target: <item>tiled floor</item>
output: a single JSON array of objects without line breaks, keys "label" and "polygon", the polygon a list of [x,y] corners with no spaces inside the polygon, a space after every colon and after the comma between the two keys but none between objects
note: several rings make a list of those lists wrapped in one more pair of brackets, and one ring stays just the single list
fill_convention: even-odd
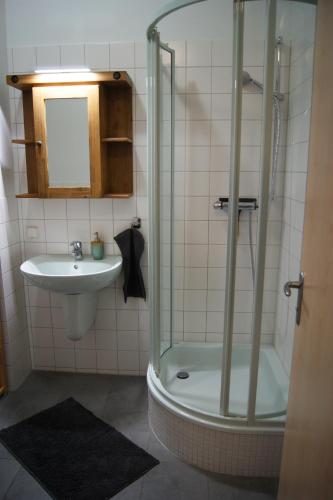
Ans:
[{"label": "tiled floor", "polygon": [[[104,420],[109,423],[160,460],[160,464],[140,479],[115,496],[114,500],[271,500],[275,498],[276,480],[256,480],[233,478],[207,473],[190,466],[178,460],[163,447],[150,432],[147,420],[147,389],[144,377],[107,376],[33,372],[19,390],[0,399],[0,428],[13,424],[66,398],[71,396]],[[43,500],[51,498],[37,483],[0,444],[0,500]]]}]

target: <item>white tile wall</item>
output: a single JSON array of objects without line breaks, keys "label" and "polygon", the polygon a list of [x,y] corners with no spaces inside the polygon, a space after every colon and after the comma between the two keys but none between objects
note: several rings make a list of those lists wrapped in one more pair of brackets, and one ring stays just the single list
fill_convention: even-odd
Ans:
[{"label": "white tile wall", "polygon": [[[175,204],[176,220],[176,336],[177,340],[218,341],[222,339],[226,254],[226,215],[212,209],[212,204],[219,195],[228,195],[230,136],[231,71],[230,45],[217,41],[169,42],[176,50],[176,197]],[[129,226],[132,216],[142,217],[142,230],[147,239],[146,140],[146,54],[145,43],[90,44],[56,47],[16,48],[11,50],[15,72],[27,72],[42,67],[74,67],[87,66],[93,69],[126,69],[134,81],[134,175],[135,195],[129,200],[21,200],[19,204],[20,233],[24,258],[41,253],[67,253],[71,239],[81,239],[84,243],[84,251],[89,253],[89,243],[93,232],[97,230],[105,241],[107,253],[119,253],[112,236]],[[55,296],[41,295],[28,286],[26,296],[34,368],[44,369],[145,374],[148,356],[148,330],[146,305],[142,300],[132,299],[125,305],[122,298],[122,278],[115,285],[100,294],[97,318],[91,334],[75,345],[64,338],[61,305]],[[261,131],[261,96],[255,93],[244,93],[244,106],[241,191],[241,195],[258,195]],[[242,214],[240,220],[239,246],[237,268],[236,323],[239,341],[249,340],[253,286],[250,265],[246,214]],[[266,294],[271,300],[265,300],[265,328],[264,341],[271,342],[274,331],[272,320],[278,275],[282,200],[271,212],[275,223],[270,225],[267,265]],[[248,40],[244,63],[256,78],[263,79],[262,45]],[[16,191],[25,190],[25,167],[23,150],[17,145],[14,150],[16,160],[15,169]],[[22,117],[19,93],[11,92],[12,125],[15,135],[22,134]],[[307,134],[307,127],[300,129],[296,113],[293,131],[293,147],[304,155],[300,140]],[[294,174],[295,203],[301,203],[300,179]],[[298,205],[293,206],[299,232],[302,218]],[[147,255],[146,251],[141,262],[147,284]],[[299,247],[299,239],[293,238],[293,249]],[[256,221],[253,215],[253,237],[255,242]]]},{"label": "white tile wall", "polygon": [[85,62],[87,66],[91,69],[97,70],[101,69],[102,70],[109,67],[110,53],[110,49],[109,44],[85,44]]},{"label": "white tile wall", "polygon": [[61,56],[60,54],[61,62],[61,67],[71,69],[74,68],[85,68],[85,49],[84,45],[68,45],[66,46],[61,46]]},{"label": "white tile wall", "polygon": [[37,69],[40,70],[59,68],[61,63],[61,54],[59,46],[42,46],[37,48],[36,59]]},{"label": "white tile wall", "polygon": [[[27,321],[24,294],[24,285],[19,270],[19,266],[22,259],[20,241],[18,214],[18,206],[15,196],[15,183],[17,176],[14,167],[14,158],[11,154],[9,131],[6,130],[5,111],[5,102],[0,101],[2,118],[1,127],[1,142],[3,146],[0,167],[0,304],[5,353],[5,361],[9,388],[13,390],[17,388],[31,370],[31,365]],[[8,70],[13,71],[13,61],[16,66],[26,64],[32,54],[28,49],[22,54],[9,52]],[[17,102],[11,108],[12,131],[16,134],[16,122],[22,121],[22,105]],[[8,88],[1,90],[1,98],[6,96]],[[1,72],[5,73],[7,69],[1,67]],[[1,88],[4,83],[0,82]]]},{"label": "white tile wall", "polygon": [[[212,204],[221,195],[229,195],[229,164],[232,73],[229,45],[222,42],[186,42],[186,63],[180,78],[181,82],[177,88],[176,107],[185,102],[185,123],[183,114],[176,115],[176,184],[175,188],[176,202],[176,265],[177,311],[176,320],[179,330],[176,334],[177,340],[210,341],[222,341],[227,233],[227,215],[213,209]],[[262,106],[262,95],[245,90],[244,97],[242,144],[242,171],[240,189],[241,195],[257,196],[259,181]],[[253,289],[250,262],[247,214],[242,214],[240,219],[239,242],[237,266],[235,330],[237,341],[249,341],[251,328],[252,293]],[[266,269],[266,295],[276,294],[282,214],[281,192],[271,208],[268,240],[268,255]],[[247,41],[245,65],[256,78],[263,80],[263,44],[256,42]],[[275,310],[274,300],[265,300],[263,342],[273,342],[272,316]],[[284,58],[283,73],[289,77],[288,58]],[[256,239],[256,213],[253,217],[253,239]],[[246,293],[251,295],[244,298]]]},{"label": "white tile wall", "polygon": [[[9,51],[16,73],[60,67],[89,67],[96,70],[125,69],[138,84],[134,91],[136,96],[136,120],[134,124],[135,137],[134,172],[135,196],[130,200],[19,200],[20,235],[17,221],[10,227],[6,228],[4,241],[11,245],[21,239],[23,255],[12,262],[17,266],[22,259],[42,253],[69,253],[69,242],[73,239],[83,240],[85,252],[89,252],[92,233],[98,230],[104,240],[107,253],[120,253],[113,239],[115,234],[128,227],[133,216],[139,215],[142,219],[142,230],[147,238],[146,166],[145,63],[145,45],[132,43],[92,44],[55,47],[19,47]],[[145,374],[148,357],[148,327],[146,319],[146,303],[130,298],[126,304],[122,301],[122,277],[113,287],[105,290],[100,294],[97,315],[94,327],[81,341],[75,344],[65,337],[61,302],[56,294],[51,294],[26,285],[26,296],[33,368],[41,369],[139,374]],[[26,190],[24,149],[14,146],[16,186],[12,188],[12,194]],[[15,136],[22,135],[23,118],[20,93],[11,92],[10,97],[12,124]],[[147,259],[145,254],[142,261],[144,274],[147,282]],[[13,310],[13,301],[7,300],[7,309]],[[2,254],[7,261],[13,257],[7,255],[4,247]],[[19,216],[10,206],[10,212]]]},{"label": "white tile wall", "polygon": [[298,279],[298,275],[301,269],[301,258],[306,187],[308,162],[308,148],[311,107],[315,13],[311,5],[301,11],[293,5],[290,14],[291,25],[299,24],[303,26],[301,30],[296,30],[291,33],[291,40],[288,127],[284,187],[282,236],[279,269],[279,282],[276,306],[275,333],[274,343],[278,354],[287,372],[290,372],[293,348],[295,320],[296,294],[287,299],[282,292],[283,284],[288,280]]}]

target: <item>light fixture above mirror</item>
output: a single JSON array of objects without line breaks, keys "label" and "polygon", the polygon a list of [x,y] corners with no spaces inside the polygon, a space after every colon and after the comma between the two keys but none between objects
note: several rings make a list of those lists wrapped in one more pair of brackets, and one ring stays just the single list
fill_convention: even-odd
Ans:
[{"label": "light fixture above mirror", "polygon": [[75,67],[73,68],[54,68],[36,69],[33,73],[40,74],[45,74],[52,73],[50,74],[65,73],[80,73],[91,72],[90,68],[84,67]]}]

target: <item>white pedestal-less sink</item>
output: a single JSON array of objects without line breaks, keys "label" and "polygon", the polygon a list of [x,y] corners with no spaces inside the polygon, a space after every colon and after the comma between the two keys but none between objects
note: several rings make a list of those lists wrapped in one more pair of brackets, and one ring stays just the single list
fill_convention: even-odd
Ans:
[{"label": "white pedestal-less sink", "polygon": [[73,340],[79,340],[91,327],[95,319],[97,303],[97,292],[111,284],[120,273],[123,259],[119,256],[111,256],[99,261],[86,256],[82,261],[75,261],[72,257],[65,255],[41,255],[27,260],[20,267],[21,271],[29,283],[41,288],[63,294],[65,324],[67,337]]}]

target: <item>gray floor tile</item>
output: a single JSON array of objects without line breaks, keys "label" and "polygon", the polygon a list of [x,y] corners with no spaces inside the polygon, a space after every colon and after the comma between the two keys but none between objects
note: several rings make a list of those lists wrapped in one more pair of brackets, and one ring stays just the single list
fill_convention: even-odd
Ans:
[{"label": "gray floor tile", "polygon": [[219,499],[228,500],[235,500],[235,495],[239,492],[236,488],[215,479],[209,479],[208,486],[208,493],[209,491],[208,498],[210,500],[221,500]]},{"label": "gray floor tile", "polygon": [[220,498],[227,500],[274,500],[277,486],[277,480],[266,478],[252,478],[229,476],[218,474],[209,474],[209,500],[216,500]]},{"label": "gray floor tile", "polygon": [[130,429],[126,432],[122,432],[124,435],[138,446],[142,448],[147,451],[148,451],[149,434],[149,432],[143,431],[138,431],[130,430]]},{"label": "gray floor tile", "polygon": [[21,467],[6,495],[4,500],[47,500],[51,498],[47,493],[31,475]]},{"label": "gray floor tile", "polygon": [[62,388],[62,396],[70,396],[75,393],[83,395],[91,396],[94,394],[97,396],[103,395],[107,395],[110,391],[112,386],[112,381],[113,377],[106,375],[84,374],[71,374],[65,384]]},{"label": "gray floor tile", "polygon": [[75,400],[98,417],[101,418],[102,416],[106,401],[107,395],[97,394],[95,397],[93,394],[89,394],[80,392],[74,392],[74,391],[69,394],[62,394],[59,399],[59,403],[63,401],[70,397],[74,398]]},{"label": "gray floor tile", "polygon": [[123,390],[127,393],[131,392],[138,388],[147,387],[146,382],[146,378],[142,376],[138,376],[126,375],[120,376],[112,375],[111,378],[111,382],[112,392],[116,391]]},{"label": "gray floor tile", "polygon": [[[145,449],[162,462],[137,481],[112,498],[121,500],[272,500],[277,487],[277,482],[273,480],[261,480],[238,478],[207,473],[181,462],[158,441],[149,428],[147,414],[147,389],[145,377],[115,376],[45,372],[33,372],[19,390],[0,399],[0,428],[13,424],[68,397],[72,397],[105,421],[116,428],[139,446]],[[45,500],[49,498],[47,494],[32,477],[13,460],[5,448],[0,445],[0,500],[4,498],[7,489],[5,500]]]},{"label": "gray floor tile", "polygon": [[5,447],[5,446],[0,443],[0,459],[5,459],[10,460],[8,459],[13,459],[13,457],[10,453]]},{"label": "gray floor tile", "polygon": [[31,392],[57,392],[62,390],[69,382],[69,378],[75,375],[70,374],[58,372],[37,371],[33,371],[26,379],[24,382],[16,392],[30,393]]},{"label": "gray floor tile", "polygon": [[[180,499],[183,500],[208,500],[208,496],[202,497],[201,493],[197,492],[191,492],[179,490]],[[220,498],[219,500],[226,500],[224,499]]]},{"label": "gray floor tile", "polygon": [[[179,490],[173,486],[165,483],[166,482],[156,482],[152,483],[144,483],[142,489],[140,500],[181,500],[181,495]],[[185,500],[190,500],[189,498]]]},{"label": "gray floor tile", "polygon": [[[118,415],[112,418],[109,422],[112,425],[118,430],[126,434],[128,432],[149,432],[149,426],[146,412],[135,412],[131,413]],[[105,414],[103,411],[103,417]]]},{"label": "gray floor tile", "polygon": [[111,383],[111,388],[104,407],[102,418],[111,425],[115,426],[119,430],[125,433],[130,429],[139,432],[148,432],[149,428],[147,418],[147,387],[144,377],[116,377],[116,379],[125,379],[123,380],[113,380]]},{"label": "gray floor tile", "polygon": [[233,500],[273,500],[277,497],[270,495],[263,493],[252,491],[245,490],[241,490],[236,492]]},{"label": "gray floor tile", "polygon": [[139,479],[124,489],[112,498],[112,500],[140,500],[142,487],[142,479]]},{"label": "gray floor tile", "polygon": [[10,393],[6,396],[3,403],[0,408],[0,428],[6,427],[14,424],[39,412],[52,406],[58,402],[59,398],[59,393],[30,392],[28,393],[21,391],[15,391],[17,392]]},{"label": "gray floor tile", "polygon": [[161,463],[146,474],[143,479],[143,491],[149,492],[149,488],[153,490],[159,487],[166,490],[175,491],[176,496],[180,498],[199,496],[203,499],[208,498],[208,480],[205,473],[179,461],[177,462],[167,462]]},{"label": "gray floor tile", "polygon": [[122,377],[118,377],[119,380],[112,380],[110,388],[109,399],[113,402],[117,402],[120,408],[135,408],[137,411],[143,404],[146,408],[147,396],[147,388],[146,381],[144,377],[135,377],[137,376],[129,377],[126,376]]},{"label": "gray floor tile", "polygon": [[20,468],[20,465],[15,460],[11,459],[0,459],[0,498],[1,500],[5,498],[5,495],[10,487],[14,479]]},{"label": "gray floor tile", "polygon": [[160,461],[163,462],[172,462],[177,461],[177,460],[176,456],[160,443],[153,433],[154,432],[150,432],[148,444],[148,449],[147,451]]}]

